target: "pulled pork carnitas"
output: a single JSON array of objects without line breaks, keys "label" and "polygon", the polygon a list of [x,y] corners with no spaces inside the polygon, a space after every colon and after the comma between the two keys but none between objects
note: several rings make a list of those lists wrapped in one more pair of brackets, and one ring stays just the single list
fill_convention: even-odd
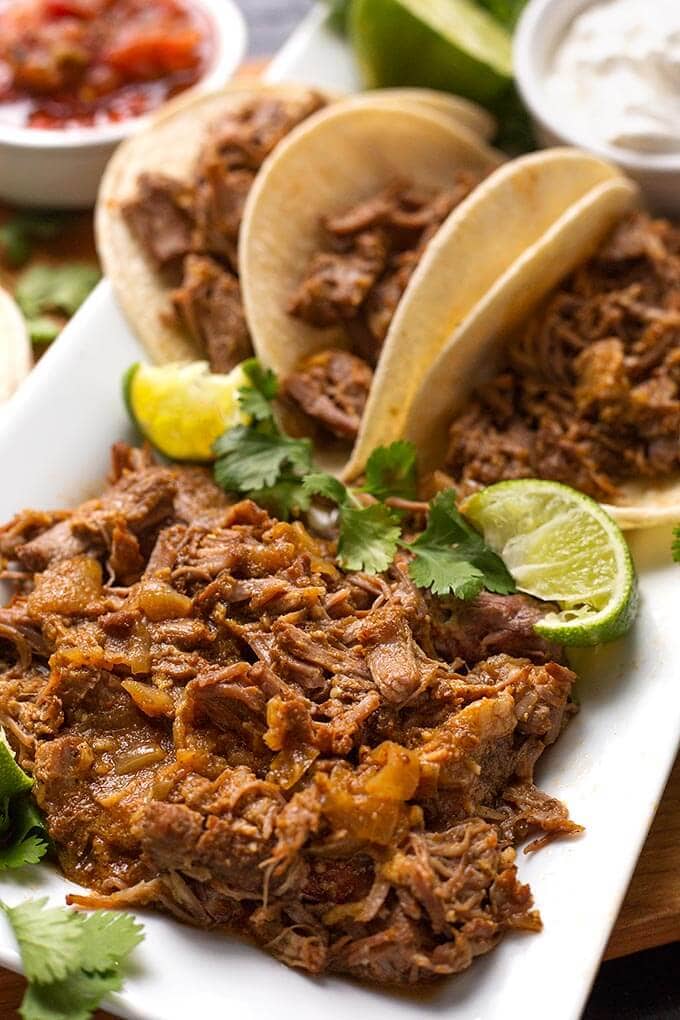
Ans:
[{"label": "pulled pork carnitas", "polygon": [[469,405],[452,423],[446,467],[462,491],[470,491],[503,479],[537,476],[567,483],[602,501],[617,502],[621,485],[633,479],[663,479],[680,470],[680,228],[635,212],[622,221],[595,256],[572,274],[509,347],[507,369],[477,390]]},{"label": "pulled pork carnitas", "polygon": [[540,930],[529,888],[517,879],[514,844],[535,832],[539,841],[578,830],[563,805],[533,786],[533,766],[573,713],[570,692],[575,678],[560,654],[532,630],[545,607],[524,595],[480,595],[470,603],[432,597],[414,587],[399,559],[385,575],[344,574],[335,564],[332,544],[313,537],[302,525],[279,522],[249,500],[232,504],[201,469],[156,466],[145,452],[118,445],[110,485],[101,496],[70,512],[23,512],[0,530],[3,576],[18,589],[10,604],[0,611],[0,720],[23,768],[35,777],[35,793],[64,873],[94,892],[70,898],[85,907],[156,906],[191,924],[244,932],[285,963],[313,973],[333,971],[388,983],[413,983],[460,971],[512,929]]},{"label": "pulled pork carnitas", "polygon": [[253,352],[240,292],[237,247],[244,206],[256,175],[268,155],[291,130],[325,104],[319,93],[310,91],[305,98],[262,96],[221,117],[210,129],[190,182],[183,182],[162,173],[144,173],[139,176],[136,196],[122,207],[126,223],[146,255],[172,289],[170,296],[177,320],[206,355],[214,372],[227,372]]},{"label": "pulled pork carnitas", "polygon": [[[349,342],[349,351],[331,348],[308,357],[284,383],[285,395],[323,430],[342,439],[356,439],[379,356],[394,314],[411,277],[426,248],[448,215],[479,183],[482,175],[466,170],[453,171],[450,188],[437,190],[399,181],[342,213],[324,218],[322,226],[328,241],[328,249],[314,256],[304,278],[288,303],[289,314],[317,328],[341,325]],[[341,372],[343,383],[340,393],[336,382]]]}]

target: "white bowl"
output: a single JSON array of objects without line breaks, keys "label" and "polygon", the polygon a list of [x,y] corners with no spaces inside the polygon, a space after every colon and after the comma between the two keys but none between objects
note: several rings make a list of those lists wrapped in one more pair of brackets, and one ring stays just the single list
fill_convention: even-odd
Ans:
[{"label": "white bowl", "polygon": [[[522,98],[532,117],[537,139],[542,146],[565,144],[584,148],[618,165],[641,186],[648,205],[656,211],[680,215],[680,155],[638,154],[603,143],[599,145],[579,136],[560,120],[560,112],[550,105],[544,88],[545,74],[556,46],[573,18],[585,8],[592,5],[596,0],[530,0],[523,13],[516,30],[514,45],[514,64],[516,81]],[[653,1],[650,5],[650,17],[653,16]]]},{"label": "white bowl", "polygon": [[[142,127],[152,113],[140,117],[132,118],[111,125],[55,130],[14,127],[0,123],[0,199],[19,205],[47,208],[86,208],[94,204],[101,175],[114,149],[121,140]],[[214,32],[215,52],[204,74],[194,86],[179,94],[182,98],[197,92],[214,90],[227,83],[242,60],[246,49],[247,31],[241,12],[232,0],[189,0],[204,11]]]}]

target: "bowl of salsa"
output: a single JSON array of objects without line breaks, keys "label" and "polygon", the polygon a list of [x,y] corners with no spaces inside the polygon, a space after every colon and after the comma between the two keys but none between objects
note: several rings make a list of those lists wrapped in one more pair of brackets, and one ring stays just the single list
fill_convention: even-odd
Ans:
[{"label": "bowl of salsa", "polygon": [[246,34],[243,18],[232,0],[0,0],[0,198],[22,204],[59,207],[86,207],[94,202],[100,175],[115,145],[170,99],[196,91],[220,87],[228,81],[244,54]]}]

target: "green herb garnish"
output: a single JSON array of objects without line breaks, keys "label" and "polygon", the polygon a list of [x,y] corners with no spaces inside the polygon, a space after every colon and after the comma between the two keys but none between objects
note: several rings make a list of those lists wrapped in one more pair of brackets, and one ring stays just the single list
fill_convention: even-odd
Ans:
[{"label": "green herb garnish", "polygon": [[680,523],[674,527],[672,545],[671,549],[672,553],[672,557],[675,562],[680,562]]},{"label": "green herb garnish", "polygon": [[33,242],[40,240],[49,240],[57,237],[62,230],[67,220],[66,214],[42,212],[20,212],[13,216],[0,226],[0,248],[4,262],[12,268],[19,268],[31,257],[33,250]]},{"label": "green herb garnish", "polygon": [[486,545],[482,537],[466,520],[457,508],[455,491],[449,489],[439,493],[429,504],[428,527],[411,543],[405,545],[415,556],[409,567],[410,576],[419,587],[428,588],[436,595],[452,594],[459,599],[469,599],[478,595],[483,588],[499,594],[510,594],[516,590],[514,582],[501,558]]},{"label": "green herb garnish", "polygon": [[15,908],[0,904],[12,928],[18,943],[24,969],[29,984],[19,1011],[23,1020],[87,1020],[106,995],[121,990],[124,978],[124,965],[131,952],[143,939],[143,929],[132,916],[124,913],[98,911],[87,914],[63,907],[48,907],[46,899],[26,901]]},{"label": "green herb garnish", "polygon": [[38,862],[46,853],[48,846],[48,839],[42,818],[31,797],[33,781],[19,766],[1,728],[0,729],[0,870],[13,869]]},{"label": "green herb garnish", "polygon": [[57,266],[41,265],[32,266],[21,275],[17,284],[15,297],[26,319],[31,339],[36,343],[50,343],[64,326],[64,319],[73,315],[84,301],[101,277],[99,269],[91,264],[74,262]]},{"label": "green herb garnish", "polygon": [[[228,429],[215,444],[214,480],[225,490],[248,496],[285,520],[310,508],[312,497],[319,497],[337,506],[338,526],[337,560],[345,570],[379,573],[388,569],[400,546],[413,554],[408,570],[414,582],[438,595],[452,594],[461,599],[473,598],[484,588],[497,593],[513,593],[515,585],[503,563],[456,508],[454,491],[441,492],[429,505],[427,529],[410,544],[401,539],[403,512],[386,501],[403,499],[412,500],[416,495],[416,450],[412,444],[401,440],[373,451],[366,464],[364,485],[358,489],[349,488],[333,475],[312,470],[312,445],[308,439],[292,439],[281,432],[274,418],[273,402],[279,390],[275,374],[264,370],[255,359],[243,364],[252,386],[240,389],[239,404],[252,420],[250,425]],[[365,506],[366,494],[377,501]]]},{"label": "green herb garnish", "polygon": [[401,532],[399,513],[380,502],[366,507],[362,506],[355,495],[335,477],[324,473],[311,473],[303,481],[303,491],[310,496],[317,495],[337,504],[339,515],[338,560],[345,570],[378,573],[388,568],[396,553]]}]

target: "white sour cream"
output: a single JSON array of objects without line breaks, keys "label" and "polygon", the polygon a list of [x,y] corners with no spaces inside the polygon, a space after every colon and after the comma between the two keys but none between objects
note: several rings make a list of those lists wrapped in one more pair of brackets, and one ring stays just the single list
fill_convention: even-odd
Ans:
[{"label": "white sour cream", "polygon": [[545,82],[546,98],[571,134],[585,143],[610,145],[640,153],[665,154],[680,153],[680,0],[600,0],[576,15],[558,44],[546,70]]}]

